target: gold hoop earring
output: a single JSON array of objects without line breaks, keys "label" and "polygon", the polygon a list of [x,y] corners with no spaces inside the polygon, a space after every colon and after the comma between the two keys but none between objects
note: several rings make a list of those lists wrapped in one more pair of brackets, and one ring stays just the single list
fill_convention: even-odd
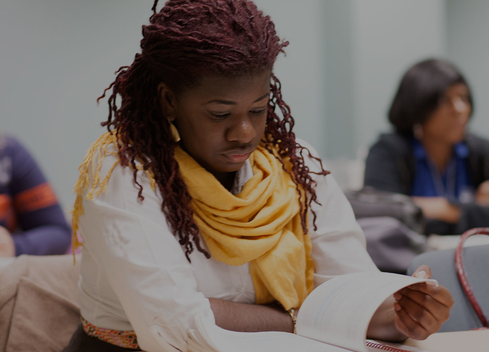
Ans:
[{"label": "gold hoop earring", "polygon": [[169,123],[170,131],[173,139],[175,143],[177,143],[179,142],[181,138],[179,133],[175,125],[170,121],[168,121]]}]

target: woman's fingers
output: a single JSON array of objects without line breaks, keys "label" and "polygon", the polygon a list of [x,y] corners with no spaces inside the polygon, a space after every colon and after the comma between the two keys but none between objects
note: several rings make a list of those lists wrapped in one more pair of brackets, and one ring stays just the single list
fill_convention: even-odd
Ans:
[{"label": "woman's fingers", "polygon": [[417,322],[407,313],[405,309],[396,302],[395,305],[396,314],[395,319],[395,324],[398,330],[407,336],[419,340],[423,340],[427,338],[432,332],[429,331]]},{"label": "woman's fingers", "polygon": [[[408,300],[414,302],[421,307],[427,311],[438,320],[442,322],[446,321],[449,317],[449,311],[452,305],[447,302],[442,302],[436,298],[439,295],[432,295],[424,293],[420,291],[407,289],[409,290],[403,290],[402,295],[401,301]],[[445,297],[445,295],[441,295],[443,301],[447,301],[451,300],[451,296]],[[442,289],[446,289],[442,287]]]},{"label": "woman's fingers", "polygon": [[412,320],[418,324],[424,329],[429,332],[433,332],[438,330],[444,320],[439,319],[439,315],[438,312],[444,312],[444,306],[439,307],[435,308],[432,306],[440,306],[439,302],[428,302],[433,299],[429,296],[423,301],[428,303],[425,305],[420,304],[414,300],[407,296],[402,296],[401,299],[396,302],[406,313]]},{"label": "woman's fingers", "polygon": [[448,319],[450,309],[453,303],[450,293],[443,287],[430,282],[429,284],[434,284],[432,288],[428,288],[424,287],[420,290],[408,288],[403,289],[394,294],[396,301],[394,305],[396,312],[396,316],[399,321],[396,325],[400,331],[412,338],[419,339],[424,339],[433,333],[437,332],[443,323]]},{"label": "woman's fingers", "polygon": [[[437,332],[443,323],[448,319],[450,310],[453,305],[453,298],[447,289],[440,285],[435,281],[429,281],[411,285],[400,290],[394,294],[395,301],[394,306],[396,312],[395,323],[399,331],[412,338],[417,339],[424,339],[433,333]],[[422,265],[418,267],[413,275],[415,277],[429,279],[431,276],[431,271],[428,265]]]},{"label": "woman's fingers", "polygon": [[412,276],[418,278],[424,279],[428,279],[431,278],[431,270],[429,266],[424,264],[421,264],[416,270]]},{"label": "woman's fingers", "polygon": [[[417,283],[409,286],[398,291],[402,295],[406,295],[417,301],[419,304],[423,304],[426,296],[430,297],[434,300],[438,302],[449,309],[453,306],[453,299],[449,291],[444,287],[433,281],[428,281],[430,282]],[[432,303],[430,299],[428,302]]]},{"label": "woman's fingers", "polygon": [[[400,290],[399,293],[404,294],[413,291],[417,291],[421,292],[430,296],[444,305],[450,308],[453,306],[453,300],[451,295],[447,289],[437,283],[437,282],[432,281],[427,282],[419,283],[411,285],[406,288]],[[430,279],[432,275],[430,267],[424,264],[418,267],[412,276],[418,278]]]}]

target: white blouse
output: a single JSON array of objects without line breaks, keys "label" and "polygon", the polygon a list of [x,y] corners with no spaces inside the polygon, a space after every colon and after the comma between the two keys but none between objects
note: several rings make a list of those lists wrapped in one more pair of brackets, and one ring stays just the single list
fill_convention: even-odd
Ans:
[{"label": "white blouse", "polygon": [[[181,246],[173,235],[161,209],[162,199],[159,191],[153,192],[148,178],[139,172],[138,181],[143,187],[144,202],[138,201],[138,188],[134,183],[132,170],[118,165],[113,171],[107,186],[107,191],[90,201],[83,200],[84,214],[79,219],[80,231],[84,242],[79,286],[81,309],[81,315],[89,322],[101,328],[136,331],[140,348],[146,351],[186,351],[190,329],[195,329],[195,315],[201,315],[213,322],[214,317],[207,297],[218,298],[234,302],[255,303],[255,295],[248,264],[240,266],[230,266],[212,259],[208,259],[195,248],[188,261]],[[317,183],[316,192],[320,206],[313,202],[312,207],[317,214],[316,231],[312,225],[313,215],[309,216],[316,286],[334,276],[354,272],[378,270],[366,252],[364,235],[356,221],[349,203],[331,175],[325,177],[313,175]],[[251,166],[248,161],[237,174],[233,191],[236,195],[252,174]],[[117,159],[107,154],[100,172],[102,179]],[[313,171],[319,171],[317,162],[305,156],[307,166]],[[315,155],[316,151],[304,141],[298,141]]]}]

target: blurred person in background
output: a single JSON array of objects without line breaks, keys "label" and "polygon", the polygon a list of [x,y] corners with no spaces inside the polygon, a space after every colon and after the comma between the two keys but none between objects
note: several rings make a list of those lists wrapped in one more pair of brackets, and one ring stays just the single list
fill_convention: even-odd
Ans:
[{"label": "blurred person in background", "polygon": [[489,180],[489,145],[489,141],[467,132],[467,124],[473,112],[473,100],[469,85],[461,73],[450,63],[441,60],[429,59],[416,64],[407,71],[402,79],[389,111],[389,120],[396,132],[381,135],[379,139],[371,148],[367,157],[364,184],[380,190],[410,195],[428,219],[425,233],[450,234],[459,234],[472,227],[489,226]]},{"label": "blurred person in background", "polygon": [[71,229],[66,220],[53,190],[45,178],[36,162],[26,149],[14,138],[0,134],[0,257],[14,257],[22,254],[39,255],[65,254],[71,242]]}]

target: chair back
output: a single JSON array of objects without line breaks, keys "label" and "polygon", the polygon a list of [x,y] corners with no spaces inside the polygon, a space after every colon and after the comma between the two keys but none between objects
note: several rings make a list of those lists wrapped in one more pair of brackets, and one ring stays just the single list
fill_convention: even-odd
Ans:
[{"label": "chair back", "polygon": [[[461,284],[457,275],[457,271],[455,265],[455,249],[449,249],[440,251],[426,252],[414,258],[408,269],[407,274],[412,275],[418,266],[425,264],[431,267],[432,274],[432,278],[437,280],[440,284],[449,290],[454,300],[454,305],[450,312],[450,317],[441,327],[440,332],[459,331],[476,329],[484,327],[477,313],[474,309]],[[461,247],[460,254],[463,258],[463,265],[467,281],[470,285],[473,294],[477,301],[480,308],[487,318],[489,314],[489,245],[480,246]]]}]

